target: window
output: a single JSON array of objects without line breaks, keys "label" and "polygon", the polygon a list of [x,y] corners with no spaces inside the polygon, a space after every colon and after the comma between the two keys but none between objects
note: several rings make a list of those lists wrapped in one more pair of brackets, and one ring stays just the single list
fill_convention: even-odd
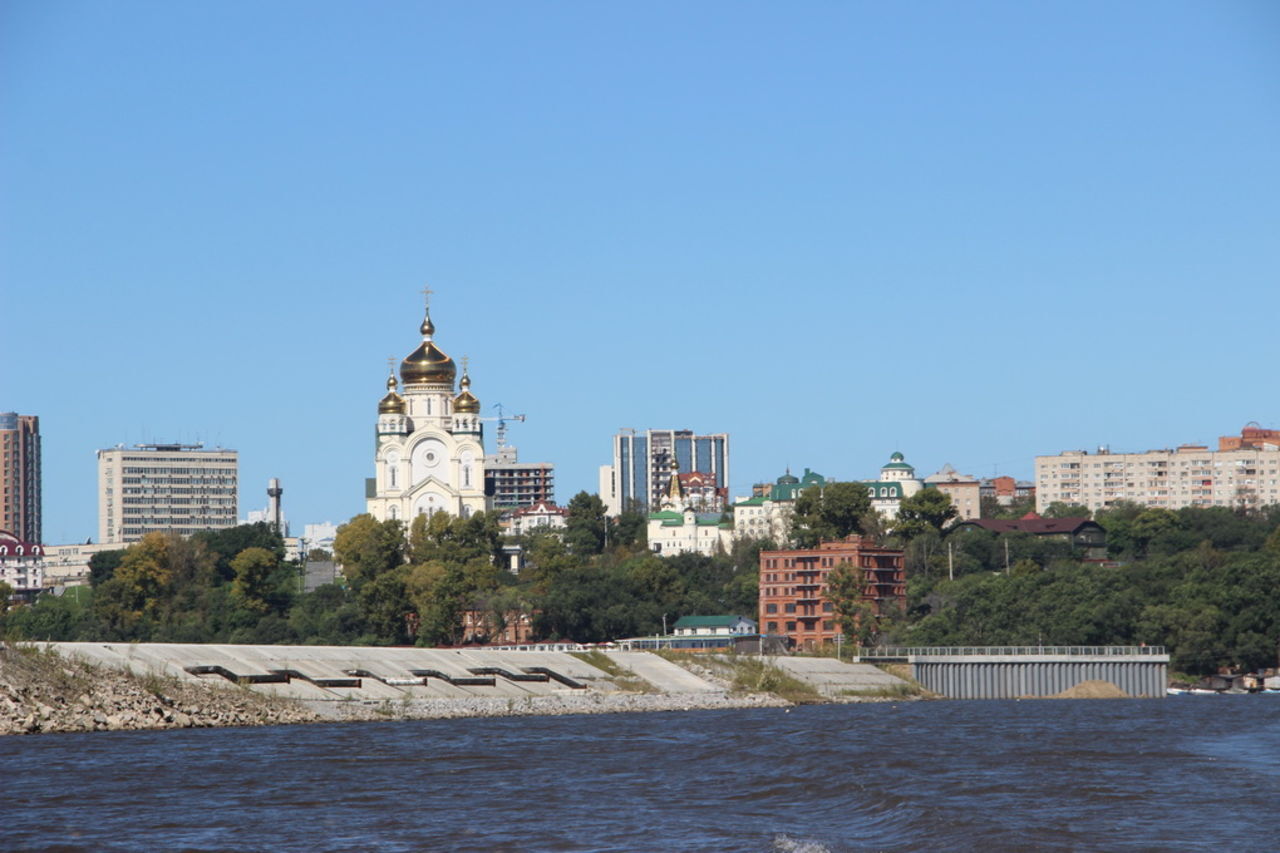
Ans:
[{"label": "window", "polygon": [[793,603],[787,603],[784,607],[785,613],[796,613],[796,605]]},{"label": "window", "polygon": [[778,623],[775,621],[771,621],[767,623],[766,631],[772,633],[778,631]]},{"label": "window", "polygon": [[785,630],[789,632],[794,632],[796,629],[796,622],[792,621],[789,621],[784,624],[786,625]]},{"label": "window", "polygon": [[777,614],[777,607],[776,603],[770,603],[766,605],[766,613],[771,614]]}]

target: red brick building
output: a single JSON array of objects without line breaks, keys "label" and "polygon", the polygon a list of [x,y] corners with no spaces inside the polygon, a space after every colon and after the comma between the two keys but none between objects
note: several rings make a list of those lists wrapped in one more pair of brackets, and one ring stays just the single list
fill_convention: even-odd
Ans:
[{"label": "red brick building", "polygon": [[492,610],[468,609],[461,612],[461,618],[463,630],[462,645],[491,644],[514,645],[529,643],[532,638],[532,624],[533,614],[517,610],[508,611],[504,615],[505,626],[501,631],[497,630]]},{"label": "red brick building", "polygon": [[1264,449],[1266,445],[1280,445],[1280,430],[1274,430],[1251,426],[1247,426],[1243,428],[1240,436],[1223,436],[1219,438],[1219,452],[1231,451],[1245,449]]},{"label": "red brick building", "polygon": [[831,602],[825,600],[826,579],[831,570],[840,564],[849,563],[860,567],[864,573],[863,600],[872,604],[878,616],[905,608],[904,551],[876,546],[871,539],[851,536],[844,540],[821,542],[817,548],[760,552],[759,626],[762,633],[786,636],[795,648],[815,649],[826,643],[833,643],[837,634],[841,633]]}]

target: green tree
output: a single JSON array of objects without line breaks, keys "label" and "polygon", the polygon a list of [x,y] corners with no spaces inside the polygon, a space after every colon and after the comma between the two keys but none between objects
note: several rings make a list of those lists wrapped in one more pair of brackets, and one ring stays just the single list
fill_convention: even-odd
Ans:
[{"label": "green tree", "polygon": [[879,633],[879,625],[874,608],[864,595],[865,584],[863,569],[847,561],[842,561],[829,572],[826,579],[826,588],[823,593],[824,599],[832,604],[837,623],[846,639],[860,646],[871,646]]},{"label": "green tree", "polygon": [[268,597],[271,593],[269,582],[278,565],[276,553],[260,547],[250,547],[240,552],[230,563],[234,576],[231,586],[231,593],[234,600],[245,609],[259,614],[266,613],[269,608]]},{"label": "green tree", "polygon": [[899,505],[897,518],[893,526],[893,534],[908,539],[912,539],[929,529],[940,532],[957,514],[950,496],[936,488],[928,487],[902,499]]},{"label": "green tree", "polygon": [[284,545],[282,535],[271,525],[263,521],[219,530],[200,531],[192,535],[191,541],[201,546],[216,559],[216,571],[224,581],[231,581],[235,575],[230,565],[232,559],[247,548],[256,547],[263,548],[274,553],[278,562],[284,560]]},{"label": "green tree", "polygon": [[416,612],[408,595],[407,581],[413,567],[403,565],[383,571],[372,578],[366,578],[356,591],[356,597],[366,633],[361,637],[360,642],[378,645],[404,645],[410,642],[410,628]]},{"label": "green tree", "polygon": [[797,498],[792,521],[792,537],[800,548],[815,547],[820,541],[839,539],[861,531],[861,518],[872,509],[866,486],[858,482],[829,482],[823,486],[812,486],[802,491]]},{"label": "green tree", "polygon": [[647,517],[643,512],[629,511],[621,514],[611,522],[612,535],[611,542],[615,547],[621,547],[644,546],[647,538]]},{"label": "green tree", "polygon": [[608,528],[604,504],[598,496],[582,490],[572,498],[567,506],[566,526],[564,540],[570,552],[577,556],[597,555],[603,552],[606,544],[606,535]]},{"label": "green tree", "polygon": [[125,549],[98,552],[92,555],[89,560],[90,584],[95,587],[106,580],[110,579],[124,558]]},{"label": "green tree", "polygon": [[438,511],[429,518],[422,514],[415,518],[410,528],[409,545],[410,563],[424,563],[438,560],[451,563],[465,563],[478,558],[495,559],[501,552],[501,530],[498,524],[499,513],[477,512],[466,518],[452,516],[442,511]]},{"label": "green tree", "polygon": [[1069,503],[1061,501],[1055,501],[1050,503],[1041,515],[1046,518],[1092,518],[1092,512],[1085,505]]},{"label": "green tree", "polygon": [[403,526],[400,521],[393,519],[380,522],[368,514],[361,514],[354,517],[347,523],[339,527],[334,544],[335,557],[341,563],[344,574],[355,590],[384,573],[404,565],[406,545]]}]

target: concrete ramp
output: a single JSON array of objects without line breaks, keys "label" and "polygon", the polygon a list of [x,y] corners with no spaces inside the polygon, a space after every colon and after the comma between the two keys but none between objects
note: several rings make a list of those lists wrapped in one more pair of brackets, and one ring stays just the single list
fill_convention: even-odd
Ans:
[{"label": "concrete ramp", "polygon": [[817,690],[822,695],[835,698],[842,696],[866,695],[908,688],[908,683],[870,664],[850,664],[832,658],[772,657],[767,660],[773,665]]},{"label": "concrete ramp", "polygon": [[610,651],[603,653],[614,663],[648,682],[662,692],[672,694],[698,694],[723,693],[721,689],[677,665],[649,652]]}]

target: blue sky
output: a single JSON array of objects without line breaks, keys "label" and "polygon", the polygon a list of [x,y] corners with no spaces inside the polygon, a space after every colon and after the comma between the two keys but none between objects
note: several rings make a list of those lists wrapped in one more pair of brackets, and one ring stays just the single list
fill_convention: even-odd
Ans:
[{"label": "blue sky", "polygon": [[476,395],[529,418],[510,430],[523,460],[555,462],[559,499],[591,489],[619,426],[731,433],[733,492],[805,465],[837,478],[871,477],[894,449],[927,474],[948,462],[971,474],[1031,476],[1034,455],[1107,443],[1119,451],[1215,440],[1253,420],[1280,428],[1274,369],[1280,352],[1280,6],[1270,2],[1158,3],[205,3],[9,1],[0,7],[0,300],[5,317],[0,408],[41,416],[46,543],[96,538],[95,449],[122,443],[197,440],[241,451],[241,513],[264,504],[267,478],[280,476],[291,522],[342,521],[361,511],[387,357],[416,347],[423,284],[431,284],[438,344],[457,359],[470,356]]}]

